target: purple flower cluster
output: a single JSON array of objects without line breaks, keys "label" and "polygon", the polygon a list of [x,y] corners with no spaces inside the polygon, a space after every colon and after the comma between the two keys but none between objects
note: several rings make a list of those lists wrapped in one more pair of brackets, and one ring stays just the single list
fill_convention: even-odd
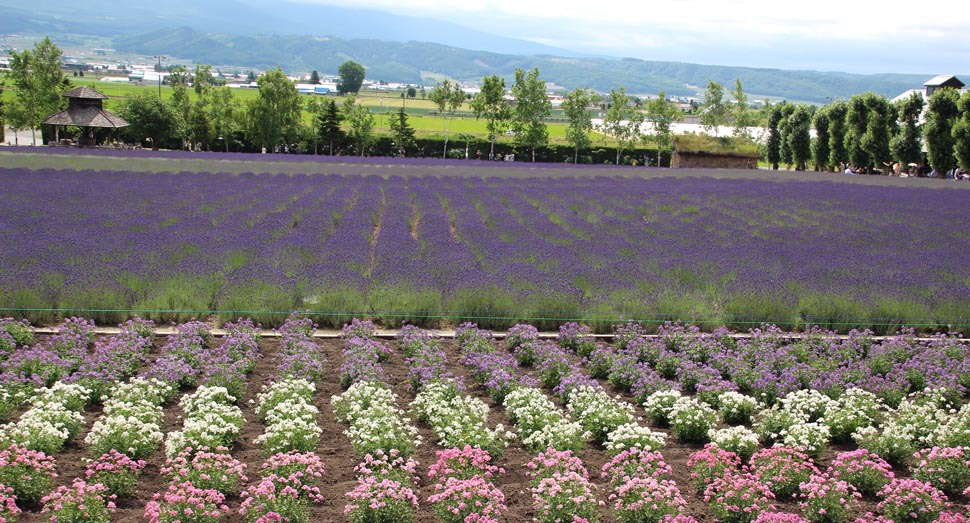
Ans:
[{"label": "purple flower cluster", "polygon": [[351,337],[345,338],[343,350],[343,361],[341,367],[341,385],[346,388],[355,383],[362,381],[382,382],[384,378],[383,368],[381,363],[389,358],[392,352],[389,346],[379,340],[368,337],[361,337],[362,329],[352,329],[347,332]]},{"label": "purple flower cluster", "polygon": [[447,355],[440,345],[437,339],[424,330],[413,326],[409,325],[402,328],[398,336],[400,350],[406,357],[406,363],[408,367],[408,380],[413,390],[420,391],[429,383],[434,382],[447,381],[455,384],[459,389],[463,388],[461,380],[457,378],[446,368],[448,363]]},{"label": "purple flower cluster", "polygon": [[519,374],[519,366],[514,356],[507,353],[499,353],[489,332],[479,330],[474,324],[463,324],[455,335],[462,353],[462,363],[469,368],[472,376],[481,383],[491,398],[497,403],[501,403],[509,392],[517,387],[523,386],[530,387],[536,385],[535,379]]},{"label": "purple flower cluster", "polygon": [[281,334],[281,351],[280,361],[277,367],[277,371],[282,378],[296,378],[305,379],[313,383],[319,381],[324,375],[326,371],[325,365],[326,361],[321,348],[312,338],[312,334],[316,327],[310,319],[291,315],[278,330]]}]

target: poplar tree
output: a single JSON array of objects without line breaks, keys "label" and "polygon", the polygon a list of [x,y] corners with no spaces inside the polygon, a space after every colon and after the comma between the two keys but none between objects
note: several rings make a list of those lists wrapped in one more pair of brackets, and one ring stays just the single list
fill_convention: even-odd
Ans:
[{"label": "poplar tree", "polygon": [[512,120],[516,143],[531,150],[531,158],[534,163],[536,149],[548,143],[548,130],[545,120],[550,115],[552,107],[551,102],[547,97],[545,82],[539,78],[539,68],[534,68],[530,73],[518,68],[515,72],[515,83],[512,88],[512,95],[515,101],[512,113]]},{"label": "poplar tree", "polygon": [[505,85],[504,80],[496,75],[489,77],[484,77],[480,92],[473,98],[471,105],[477,119],[485,119],[490,143],[490,151],[489,158],[493,160],[495,147],[496,135],[510,118],[510,110],[508,102],[505,98]]},{"label": "poplar tree", "polygon": [[563,101],[562,108],[568,121],[566,132],[566,139],[574,148],[574,164],[578,162],[578,154],[580,150],[588,149],[592,143],[589,133],[592,129],[592,121],[590,113],[587,109],[593,102],[593,97],[588,88],[577,88],[567,94]]}]

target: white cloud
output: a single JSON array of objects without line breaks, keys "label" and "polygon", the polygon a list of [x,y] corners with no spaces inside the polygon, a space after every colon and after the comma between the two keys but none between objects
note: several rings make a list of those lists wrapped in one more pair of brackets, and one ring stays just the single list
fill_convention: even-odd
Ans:
[{"label": "white cloud", "polygon": [[[970,23],[970,11],[952,0],[936,1],[931,8],[916,3],[893,0],[877,1],[816,0],[796,3],[773,0],[673,0],[665,3],[616,0],[593,2],[586,0],[464,0],[457,2],[441,0],[297,0],[349,7],[370,7],[405,15],[436,17],[492,33],[586,52],[653,59],[683,60],[680,56],[696,56],[695,60],[712,63],[706,56],[720,56],[722,48],[737,48],[739,52],[757,53],[760,48],[774,55],[790,50],[795,54],[804,54],[806,48],[822,44],[841,44],[844,54],[851,55],[856,47],[872,48],[876,54],[880,45],[885,45],[885,57],[864,57],[863,61],[891,64],[894,58],[888,49],[927,49],[925,71],[970,72],[970,58],[958,58],[955,63],[945,62],[941,70],[935,55],[970,56],[970,46],[962,36]],[[758,65],[759,56],[739,56],[736,65]],[[819,56],[818,63],[843,62],[839,57]],[[655,52],[662,49],[667,58],[655,56]],[[860,63],[856,69],[864,69],[870,64]],[[835,51],[840,45],[827,45]]]}]

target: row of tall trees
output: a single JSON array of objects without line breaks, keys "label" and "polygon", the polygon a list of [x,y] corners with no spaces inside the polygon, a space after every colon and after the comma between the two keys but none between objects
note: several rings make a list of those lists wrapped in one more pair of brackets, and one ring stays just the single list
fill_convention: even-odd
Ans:
[{"label": "row of tall trees", "polygon": [[838,100],[821,107],[784,103],[771,105],[767,122],[766,159],[775,170],[782,164],[804,171],[811,162],[816,170],[828,171],[847,165],[866,170],[885,169],[896,163],[903,165],[928,163],[931,168],[941,175],[957,167],[970,170],[970,94],[960,95],[958,91],[945,88],[934,92],[927,102],[919,92],[893,103],[884,97],[871,92],[854,96],[847,100]]}]

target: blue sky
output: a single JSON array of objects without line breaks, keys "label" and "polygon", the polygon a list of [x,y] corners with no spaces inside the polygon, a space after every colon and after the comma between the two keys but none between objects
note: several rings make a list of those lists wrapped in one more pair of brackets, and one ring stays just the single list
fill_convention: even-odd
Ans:
[{"label": "blue sky", "polygon": [[499,35],[523,39],[593,54],[711,64],[871,73],[970,73],[970,10],[951,0],[928,3],[887,1],[816,0],[796,3],[764,0],[677,0],[665,2],[551,0],[352,0],[300,0],[305,2],[352,7],[369,7],[404,15],[440,18]]}]

